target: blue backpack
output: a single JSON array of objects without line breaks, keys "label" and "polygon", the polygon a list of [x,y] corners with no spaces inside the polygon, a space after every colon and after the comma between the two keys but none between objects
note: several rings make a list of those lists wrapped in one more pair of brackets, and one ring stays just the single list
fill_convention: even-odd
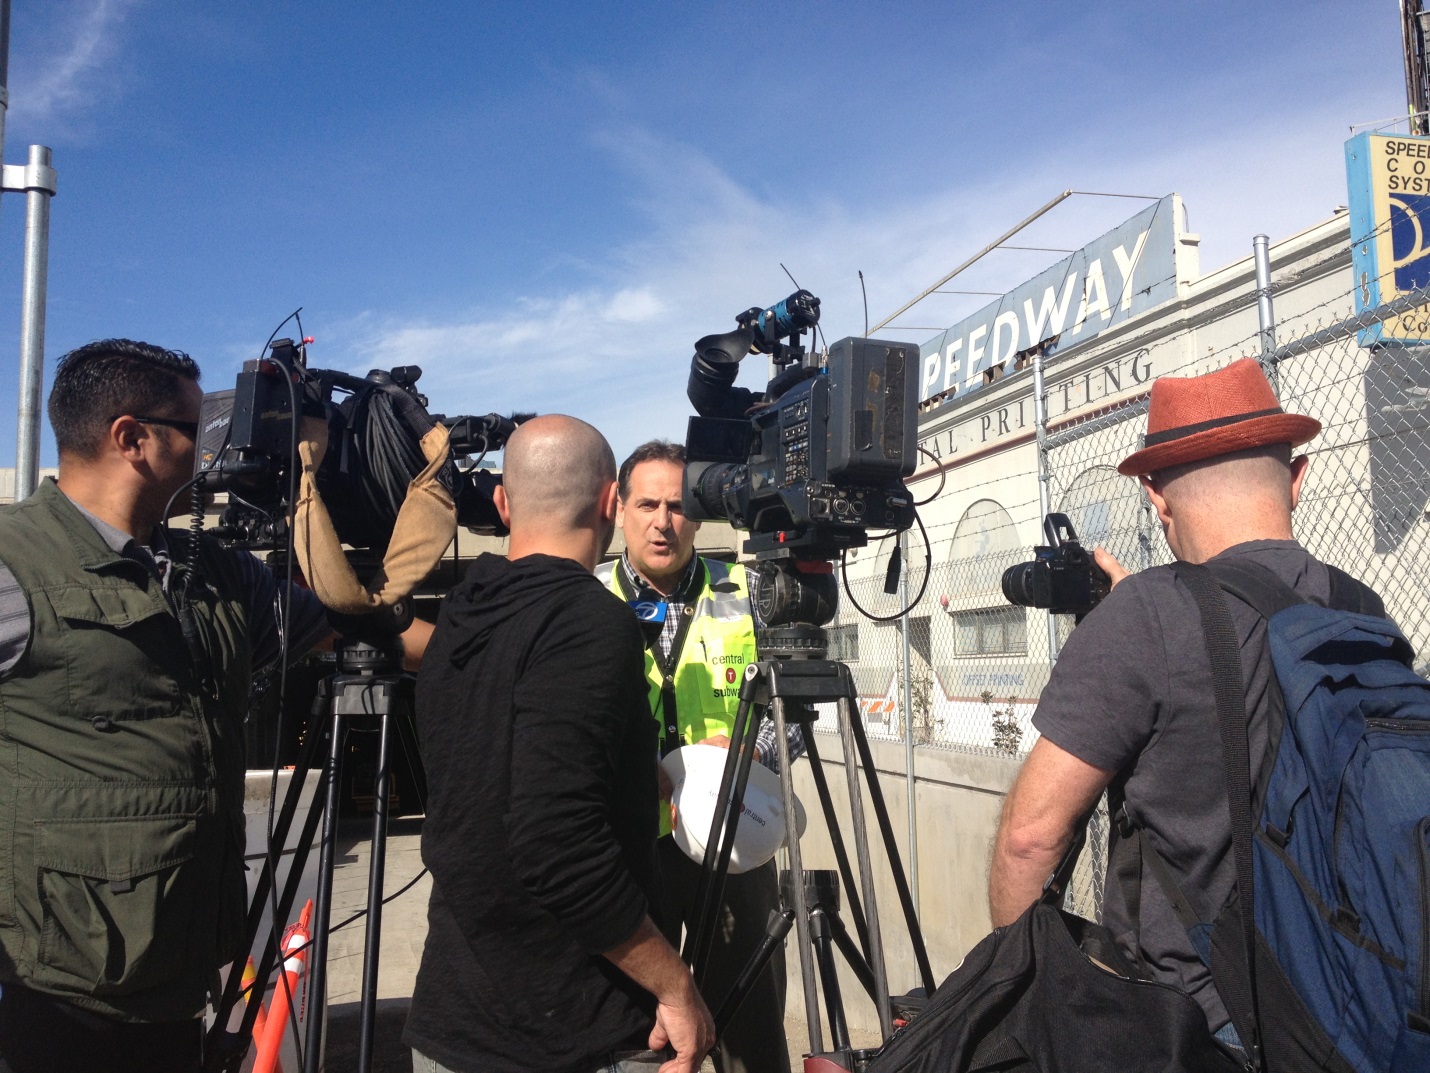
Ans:
[{"label": "blue backpack", "polygon": [[[1253,1069],[1355,1071],[1430,1070],[1430,683],[1412,671],[1413,650],[1370,589],[1332,567],[1331,607],[1310,604],[1266,568],[1236,560],[1199,567],[1178,563],[1175,570],[1197,598],[1212,669],[1224,752],[1237,874],[1236,892],[1212,923],[1190,919],[1165,862],[1139,837],[1147,860],[1207,961]],[[1237,635],[1222,591],[1247,603],[1266,619],[1268,647],[1285,706],[1280,720],[1274,702],[1266,762],[1258,773],[1249,770],[1245,689]]]}]

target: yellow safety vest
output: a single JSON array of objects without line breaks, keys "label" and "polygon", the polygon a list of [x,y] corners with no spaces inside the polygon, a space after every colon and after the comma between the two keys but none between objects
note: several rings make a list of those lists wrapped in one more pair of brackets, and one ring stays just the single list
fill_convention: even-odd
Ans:
[{"label": "yellow safety vest", "polygon": [[[654,653],[648,648],[645,661],[651,709],[660,725],[661,755],[680,745],[696,743],[712,736],[730,734],[739,702],[739,691],[745,667],[757,659],[745,566],[700,558],[703,580],[696,597],[684,605],[684,612],[691,618],[671,673],[675,712],[668,711],[667,679]],[[614,561],[597,567],[596,576],[615,594],[625,600],[634,600],[638,594],[628,592]],[[668,816],[662,807],[661,834],[669,832]],[[666,746],[671,729],[680,739]]]}]

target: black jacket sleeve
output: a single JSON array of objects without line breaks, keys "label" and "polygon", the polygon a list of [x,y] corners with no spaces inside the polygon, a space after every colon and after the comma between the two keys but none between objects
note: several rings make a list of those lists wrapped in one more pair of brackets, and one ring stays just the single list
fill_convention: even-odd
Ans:
[{"label": "black jacket sleeve", "polygon": [[[632,936],[647,910],[646,899],[629,866],[632,837],[623,818],[637,812],[655,816],[655,748],[634,747],[645,755],[633,755],[632,743],[653,734],[643,675],[643,652],[637,621],[602,589],[555,615],[539,636],[514,692],[510,809],[505,819],[511,861],[526,890],[592,953],[606,952]],[[632,769],[649,776],[649,795],[644,778],[631,778]]]}]

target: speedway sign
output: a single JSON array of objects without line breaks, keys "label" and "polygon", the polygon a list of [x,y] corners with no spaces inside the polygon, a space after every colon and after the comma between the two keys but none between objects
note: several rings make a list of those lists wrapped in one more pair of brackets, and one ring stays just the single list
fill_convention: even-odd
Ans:
[{"label": "speedway sign", "polygon": [[1109,327],[1163,303],[1176,295],[1174,195],[1168,196],[921,346],[921,398],[963,396],[992,382],[998,367],[1009,373],[1017,357],[1042,343],[1048,355],[1091,339]]}]

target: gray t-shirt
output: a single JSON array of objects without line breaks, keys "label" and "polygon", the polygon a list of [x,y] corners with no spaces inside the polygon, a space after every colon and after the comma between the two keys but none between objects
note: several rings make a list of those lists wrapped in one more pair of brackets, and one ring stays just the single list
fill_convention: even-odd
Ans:
[{"label": "gray t-shirt", "polygon": [[[1198,919],[1210,922],[1233,890],[1235,874],[1222,747],[1200,617],[1192,594],[1166,566],[1145,570],[1124,580],[1071,634],[1032,720],[1039,732],[1061,748],[1092,765],[1117,771],[1129,813],[1169,864]],[[1149,868],[1144,863],[1140,899],[1140,953],[1154,977],[1192,994],[1202,1004],[1213,1032],[1229,1020],[1207,970]],[[1240,600],[1228,598],[1246,678],[1252,772],[1258,770],[1266,753],[1272,669],[1266,650],[1266,622]],[[1303,596],[1323,605],[1329,600],[1330,578],[1326,567],[1293,541],[1262,540],[1234,546],[1215,558],[1243,558],[1268,568]],[[1123,892],[1109,868],[1102,920],[1130,954],[1137,946]]]}]

